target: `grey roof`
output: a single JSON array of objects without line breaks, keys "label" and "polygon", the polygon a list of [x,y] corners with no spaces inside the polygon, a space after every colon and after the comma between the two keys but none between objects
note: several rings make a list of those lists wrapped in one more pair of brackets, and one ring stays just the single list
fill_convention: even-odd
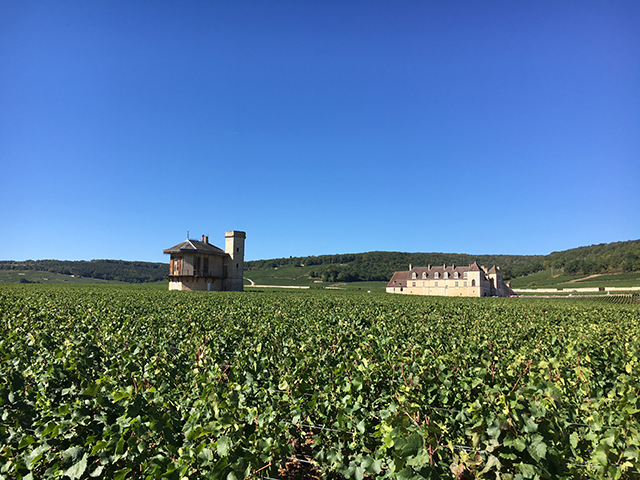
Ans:
[{"label": "grey roof", "polygon": [[163,253],[167,254],[182,253],[202,253],[212,255],[219,255],[224,256],[228,253],[213,245],[200,241],[189,239],[179,244],[167,249],[163,250]]},{"label": "grey roof", "polygon": [[414,267],[409,271],[414,272],[419,276],[423,273],[427,273],[427,277],[432,277],[434,273],[438,273],[441,277],[445,272],[452,274],[451,275],[455,272],[462,273],[470,271],[474,271],[481,270],[474,264],[467,266],[448,265],[438,266],[418,267]]},{"label": "grey roof", "polygon": [[406,287],[410,272],[408,271],[396,271],[386,287]]},{"label": "grey roof", "polygon": [[[448,273],[450,278],[455,278],[454,272],[458,272],[459,275],[471,271],[479,271],[483,273],[487,273],[482,268],[478,266],[477,262],[474,262],[468,266],[449,265],[421,267],[413,267],[408,271],[395,272],[388,286],[406,286],[406,282],[410,279],[412,273],[416,273],[416,280],[422,279],[424,273],[427,279],[435,278],[435,274],[438,274],[439,279],[445,279],[444,274]],[[405,285],[399,285],[402,280]]]}]

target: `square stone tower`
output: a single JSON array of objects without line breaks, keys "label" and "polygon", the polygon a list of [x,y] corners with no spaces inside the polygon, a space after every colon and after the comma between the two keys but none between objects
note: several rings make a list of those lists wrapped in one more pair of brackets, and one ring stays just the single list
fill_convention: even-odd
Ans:
[{"label": "square stone tower", "polygon": [[228,256],[225,260],[224,272],[226,277],[224,283],[226,287],[225,290],[232,291],[243,291],[244,256],[246,233],[242,231],[225,231],[225,252]]}]

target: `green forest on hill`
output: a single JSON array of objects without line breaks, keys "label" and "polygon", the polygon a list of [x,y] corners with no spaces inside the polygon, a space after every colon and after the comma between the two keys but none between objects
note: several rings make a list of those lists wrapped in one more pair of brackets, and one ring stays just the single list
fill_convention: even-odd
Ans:
[{"label": "green forest on hill", "polygon": [[111,260],[72,261],[50,260],[29,260],[20,262],[12,261],[0,261],[0,270],[28,270],[48,272],[67,275],[104,280],[120,281],[130,283],[142,283],[159,281],[169,273],[169,265],[165,263],[156,263],[132,261]]},{"label": "green forest on hill", "polygon": [[409,263],[418,266],[451,264],[462,265],[468,265],[476,261],[481,265],[489,267],[493,265],[500,265],[502,269],[510,269],[516,271],[518,275],[523,275],[544,269],[542,262],[543,257],[531,256],[499,255],[479,255],[436,253],[373,252],[367,253],[284,258],[269,260],[251,261],[244,264],[247,271],[286,267],[314,266],[309,276],[331,282],[378,281],[388,281],[395,271],[408,269]]},{"label": "green forest on hill", "polygon": [[[388,281],[395,271],[407,270],[409,265],[421,266],[451,264],[468,265],[475,261],[489,268],[494,265],[500,266],[506,280],[522,277],[538,272],[551,269],[566,275],[586,275],[610,272],[640,272],[640,240],[629,241],[581,247],[545,255],[479,255],[444,253],[372,252],[283,258],[247,261],[245,267],[246,276],[251,276],[251,272],[304,266],[306,276],[329,282]],[[86,278],[133,283],[159,282],[169,272],[168,264],[117,260],[66,261],[56,260],[40,260],[12,261],[0,261],[0,270],[42,271]]]},{"label": "green forest on hill", "polygon": [[245,263],[245,271],[260,270],[284,267],[314,266],[310,276],[331,282],[376,281],[388,281],[395,271],[406,270],[410,264],[417,266],[452,264],[461,265],[468,265],[475,261],[487,267],[499,265],[506,280],[528,275],[551,268],[569,275],[601,273],[615,271],[640,271],[640,240],[630,241],[581,247],[560,252],[554,252],[546,256],[540,255],[529,256],[521,255],[480,255],[437,253],[371,252],[364,253],[281,258],[269,260],[250,261]]}]

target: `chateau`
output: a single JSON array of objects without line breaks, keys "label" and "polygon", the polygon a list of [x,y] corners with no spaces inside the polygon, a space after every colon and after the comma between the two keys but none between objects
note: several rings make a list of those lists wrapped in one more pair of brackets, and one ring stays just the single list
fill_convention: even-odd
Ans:
[{"label": "chateau", "polygon": [[509,285],[504,283],[500,268],[495,266],[488,270],[475,262],[468,266],[445,265],[441,266],[414,267],[410,264],[408,271],[395,272],[385,289],[389,293],[394,293],[418,295],[457,296],[476,297],[495,296],[506,297],[513,293]]},{"label": "chateau", "polygon": [[163,250],[164,254],[170,254],[170,274],[164,278],[169,279],[169,290],[231,291],[243,291],[244,248],[246,233],[241,231],[225,231],[225,251],[209,243],[208,236],[203,235],[201,241],[189,239],[173,247]]}]

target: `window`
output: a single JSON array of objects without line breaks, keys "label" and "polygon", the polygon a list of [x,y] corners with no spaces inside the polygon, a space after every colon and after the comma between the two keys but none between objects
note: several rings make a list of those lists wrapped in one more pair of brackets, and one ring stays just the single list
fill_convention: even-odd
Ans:
[{"label": "window", "polygon": [[445,279],[449,277],[449,273],[448,272],[444,272],[444,277]]},{"label": "window", "polygon": [[414,271],[412,274],[412,279],[416,279],[416,274]]},{"label": "window", "polygon": [[454,278],[458,279],[457,278],[459,277],[459,273],[457,271],[455,272],[454,273]]},{"label": "window", "polygon": [[427,277],[427,276],[426,272],[423,272],[422,277],[424,279],[428,278]]},{"label": "window", "polygon": [[475,279],[472,279],[472,287],[475,287],[476,286],[476,282]]},{"label": "window", "polygon": [[438,282],[436,282],[438,281],[434,282],[434,286],[437,287],[438,287]]},{"label": "window", "polygon": [[464,272],[463,274],[463,278],[466,279],[468,278],[468,272]]},{"label": "window", "polygon": [[412,286],[415,287],[416,287],[416,282],[412,282]]},{"label": "window", "polygon": [[[439,273],[437,272],[434,273],[434,278],[437,279],[439,278]],[[437,287],[437,283],[436,281],[436,285]]]},{"label": "window", "polygon": [[456,281],[455,283],[455,287],[459,287],[459,282]]},{"label": "window", "polygon": [[422,287],[425,287],[426,286],[426,282],[422,282]]},{"label": "window", "polygon": [[463,285],[465,287],[469,286],[468,285],[468,282],[464,282]]}]

